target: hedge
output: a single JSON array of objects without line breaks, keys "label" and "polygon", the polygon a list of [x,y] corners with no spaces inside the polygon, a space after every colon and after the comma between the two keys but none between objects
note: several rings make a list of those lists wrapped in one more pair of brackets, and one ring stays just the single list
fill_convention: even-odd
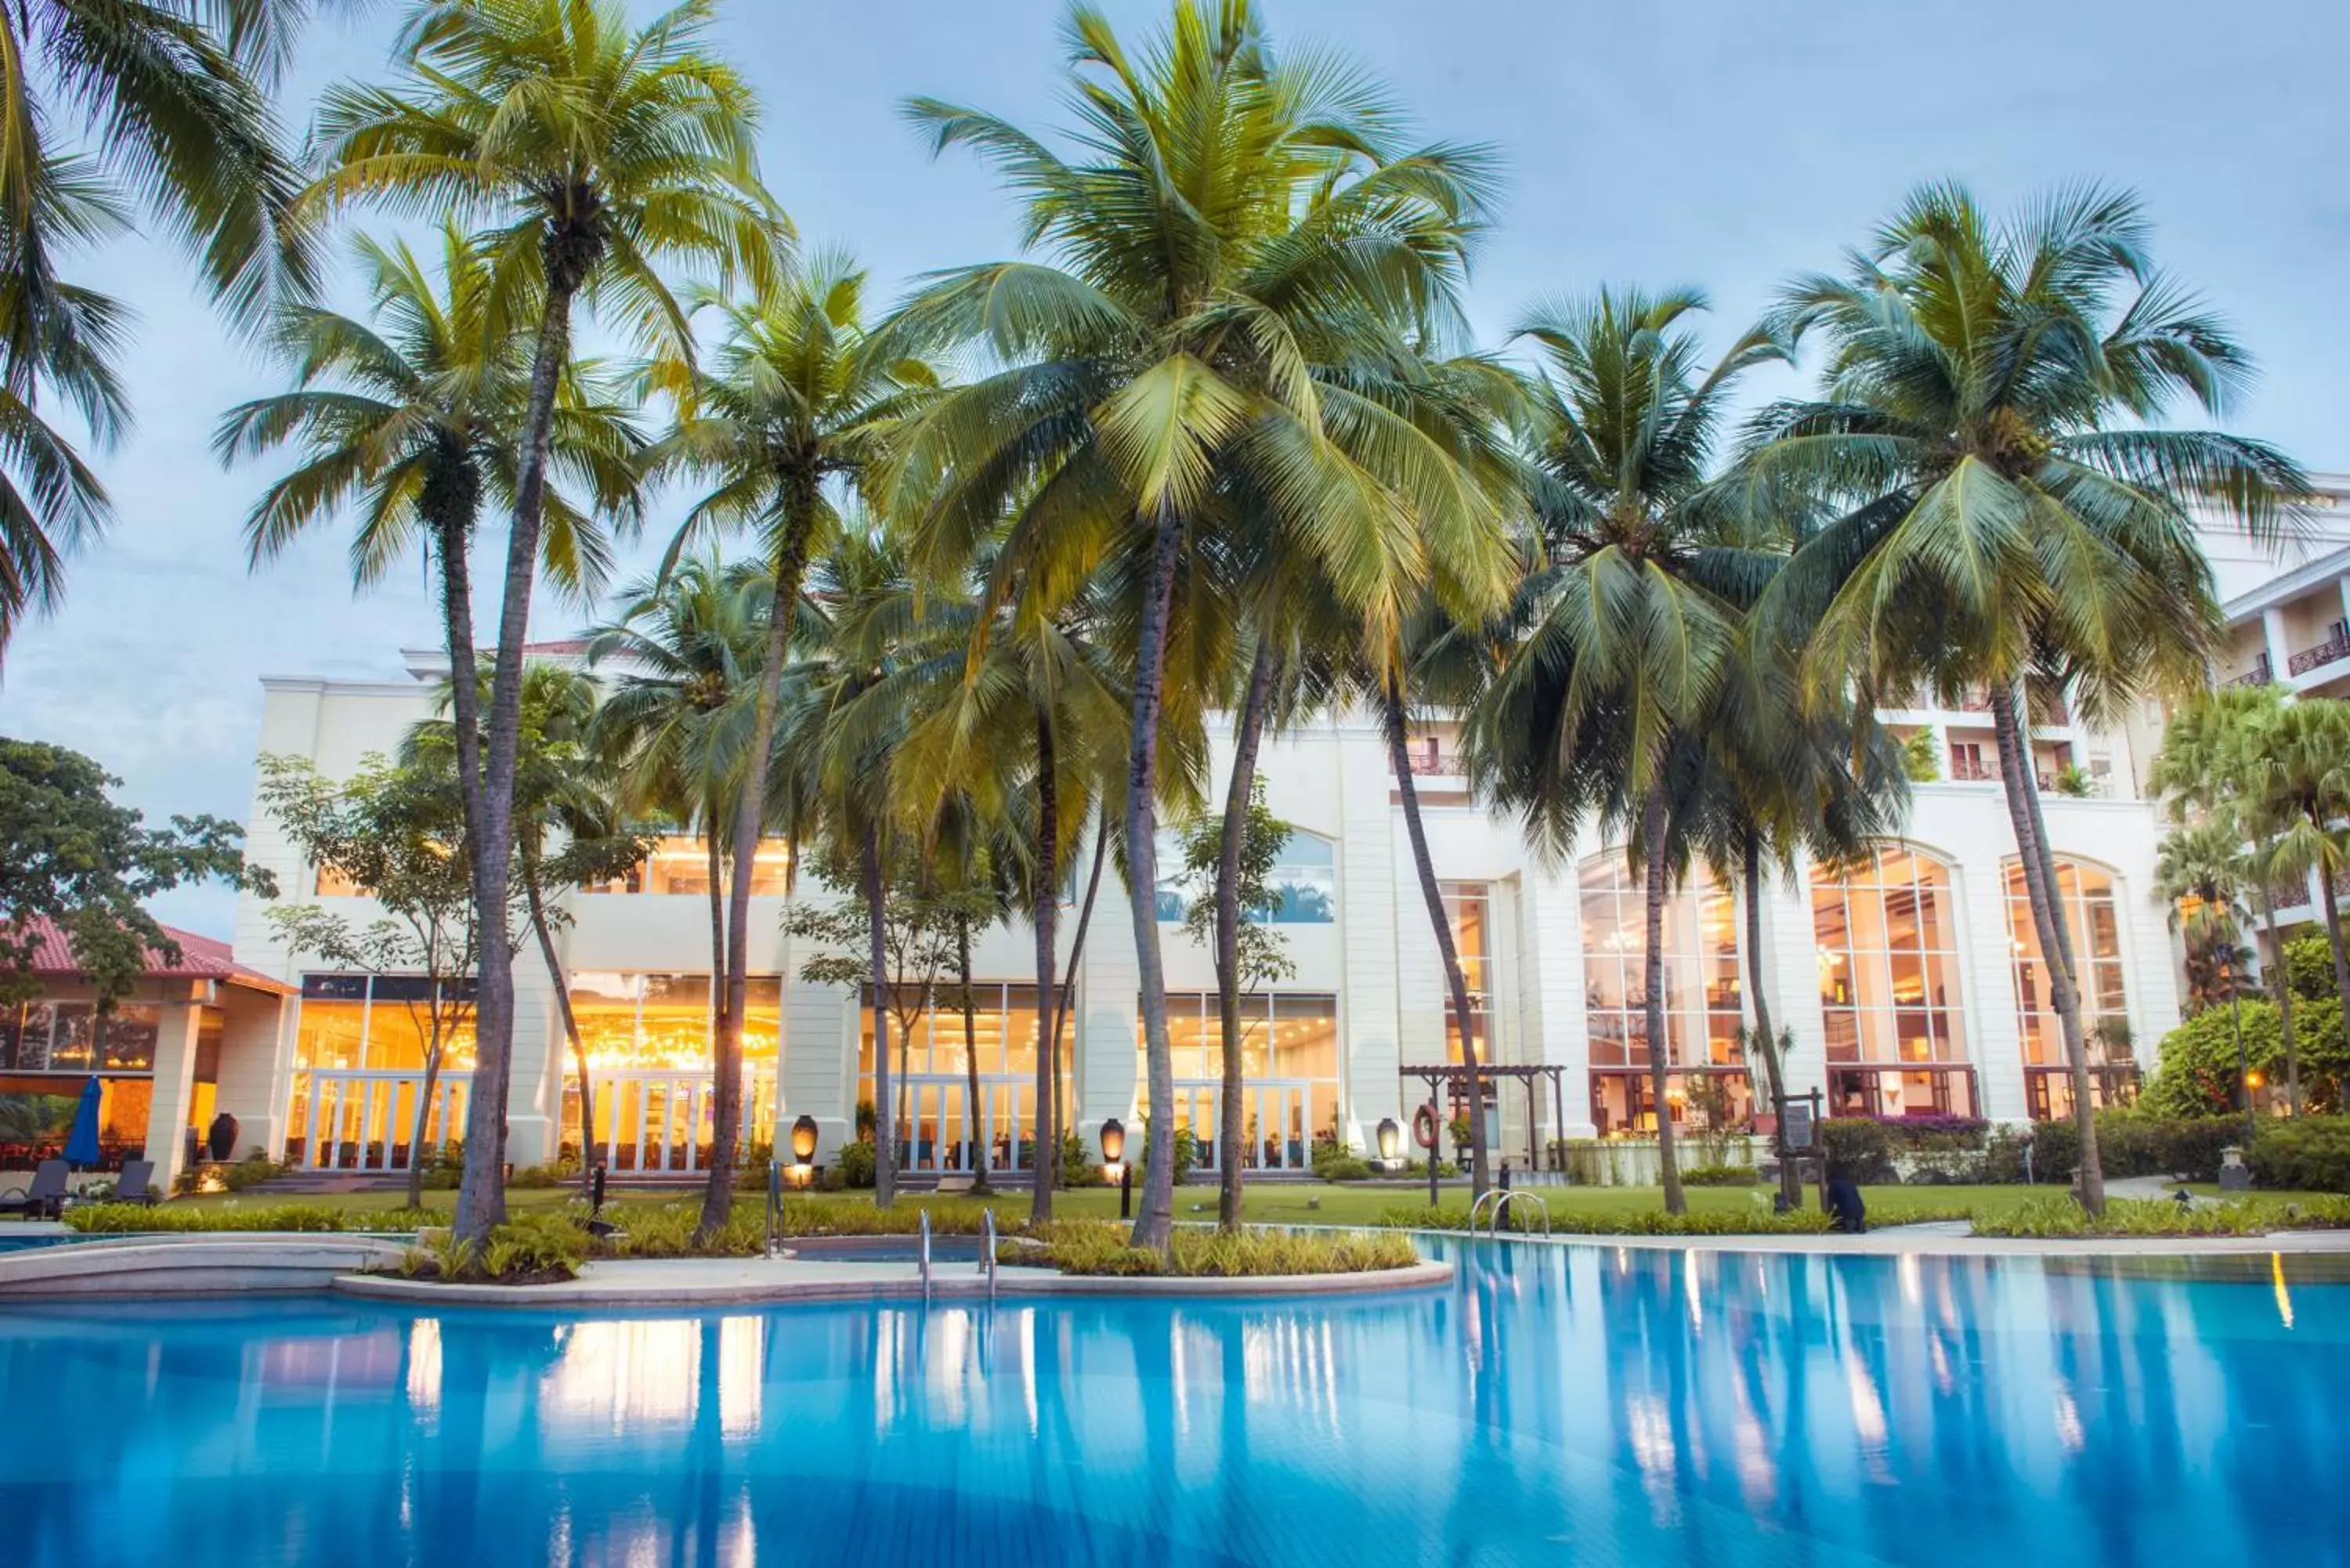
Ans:
[{"label": "hedge", "polygon": [[2306,1117],[2263,1127],[2258,1139],[2248,1149],[2246,1158],[2258,1186],[2277,1189],[2303,1189],[2350,1194],[2350,1117]]}]

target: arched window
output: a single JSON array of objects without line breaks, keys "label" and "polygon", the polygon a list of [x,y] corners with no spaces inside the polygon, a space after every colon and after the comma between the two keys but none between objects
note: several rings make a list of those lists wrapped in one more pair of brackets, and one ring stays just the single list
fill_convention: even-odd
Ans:
[{"label": "arched window", "polygon": [[[1669,1071],[1667,1091],[1676,1122],[1742,1127],[1752,1121],[1752,1091],[1738,1038],[1742,1021],[1739,936],[1734,900],[1729,890],[1704,878],[1668,899],[1663,911],[1663,964]],[[1647,1033],[1645,895],[1618,851],[1586,859],[1580,869],[1586,1016],[1589,1038],[1593,1118],[1603,1134],[1652,1130],[1656,1127]]]},{"label": "arched window", "polygon": [[[1267,877],[1270,903],[1248,911],[1248,919],[1271,924],[1330,924],[1336,919],[1336,846],[1331,840],[1304,830],[1291,831]],[[1212,879],[1187,870],[1183,833],[1165,828],[1158,835],[1158,876],[1156,896],[1159,919],[1163,923],[1180,924],[1191,901],[1207,896]]]},{"label": "arched window", "polygon": [[[2121,952],[2120,916],[2110,875],[2085,862],[2056,858],[2057,899],[2079,971],[2080,1007],[2095,1094],[2099,1106],[2126,1103],[2135,1098],[2137,1078],[2129,1030]],[[2005,867],[2005,896],[2011,936],[2010,949],[2030,1113],[2036,1120],[2071,1116],[2073,1104],[2069,1067],[2059,1020],[2051,1003],[2045,965],[2020,861],[2011,859]]]},{"label": "arched window", "polygon": [[1812,895],[1828,1082],[1828,1114],[1891,1116],[1976,1114],[1977,1099],[1969,1058],[1950,867],[1911,846],[1887,844],[1852,864],[1814,867]]}]

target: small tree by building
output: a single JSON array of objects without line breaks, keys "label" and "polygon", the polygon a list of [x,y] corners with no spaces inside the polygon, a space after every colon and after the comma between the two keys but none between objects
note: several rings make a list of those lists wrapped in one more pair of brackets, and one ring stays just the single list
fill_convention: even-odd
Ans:
[{"label": "small tree by building", "polygon": [[[289,949],[331,965],[375,975],[398,974],[422,978],[423,997],[408,1004],[422,1040],[423,1081],[411,1127],[408,1197],[411,1208],[420,1202],[434,1100],[447,1047],[470,1021],[484,937],[476,919],[462,811],[452,772],[427,761],[396,765],[371,753],[350,778],[338,784],[325,778],[305,759],[266,755],[262,762],[261,802],[313,867],[332,874],[377,904],[381,916],[363,925],[313,903],[273,909],[267,917]],[[517,865],[505,929],[487,936],[514,952],[527,927],[527,897]]]},{"label": "small tree by building", "polygon": [[274,898],[276,884],[265,870],[244,865],[240,826],[210,815],[173,815],[169,828],[149,828],[140,813],[114,803],[108,793],[121,783],[86,755],[52,744],[0,738],[0,1004],[26,1000],[35,989],[31,972],[43,921],[64,932],[78,965],[90,977],[101,1012],[130,991],[145,970],[148,950],[178,962],[180,949],[141,906],[145,899],[185,884],[214,878]]}]

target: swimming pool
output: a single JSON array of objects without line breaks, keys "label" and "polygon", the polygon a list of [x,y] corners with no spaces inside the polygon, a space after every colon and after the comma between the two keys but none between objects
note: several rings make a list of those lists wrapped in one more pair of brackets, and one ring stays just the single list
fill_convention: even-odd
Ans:
[{"label": "swimming pool", "polygon": [[27,1568],[222,1562],[241,1564],[1082,1564],[1088,1568],[1425,1563],[1986,1564],[2350,1564],[2336,1467],[2350,1446],[2350,1285],[2298,1283],[2257,1258],[2249,1282],[2116,1278],[2015,1261],[1790,1257],[1502,1244],[1455,1246],[1461,1276],[1445,1290],[1377,1299],[1181,1304],[1130,1300],[582,1317],[470,1308],[420,1314],[334,1297],[0,1310],[0,1398],[13,1438],[0,1480],[0,1561]]}]

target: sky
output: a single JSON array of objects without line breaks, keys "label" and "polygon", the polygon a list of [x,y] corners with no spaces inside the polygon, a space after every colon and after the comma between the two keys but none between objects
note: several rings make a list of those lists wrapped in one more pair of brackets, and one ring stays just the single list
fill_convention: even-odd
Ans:
[{"label": "sky", "polygon": [[[2156,225],[2155,255],[2224,315],[2261,363],[2260,383],[2226,422],[2326,472],[2350,468],[2350,102],[2339,69],[2350,48],[2350,8],[2334,0],[1972,0],[1965,5],[1778,0],[1263,0],[1275,40],[1340,48],[1387,84],[1427,139],[1491,143],[1505,170],[1498,221],[1478,251],[1469,309],[1482,343],[1496,347],[1537,302],[1611,284],[1704,289],[1718,341],[1749,325],[1790,275],[1831,267],[1918,182],[1957,177],[1995,209],[2083,179],[2135,188]],[[95,463],[116,502],[111,532],[72,563],[63,611],[20,632],[0,672],[0,733],[77,747],[122,778],[119,797],[157,820],[182,811],[247,816],[265,675],[398,678],[400,649],[435,644],[438,622],[419,563],[364,597],[353,596],[339,528],[248,572],[240,529],[271,468],[220,469],[207,442],[225,408],[283,388],[271,368],[219,327],[170,248],[131,238],[84,257],[75,275],[131,304],[140,318],[127,369],[137,429]],[[926,270],[1014,254],[1014,211],[991,172],[963,152],[934,161],[899,112],[913,93],[972,104],[1045,132],[1063,125],[1057,0],[723,0],[714,40],[761,91],[763,172],[806,244],[847,245],[865,259],[885,304]],[[298,131],[326,82],[382,73],[398,10],[380,4],[359,20],[319,23],[279,93],[282,117]],[[157,901],[162,919],[226,937],[234,898],[221,889],[190,889]],[[1158,26],[1165,0],[1110,0],[1105,7],[1130,40]],[[546,600],[534,608],[534,636],[566,636],[589,618],[585,607]],[[678,507],[673,497],[628,560],[649,566]],[[485,524],[478,559],[503,561],[503,535]]]}]

